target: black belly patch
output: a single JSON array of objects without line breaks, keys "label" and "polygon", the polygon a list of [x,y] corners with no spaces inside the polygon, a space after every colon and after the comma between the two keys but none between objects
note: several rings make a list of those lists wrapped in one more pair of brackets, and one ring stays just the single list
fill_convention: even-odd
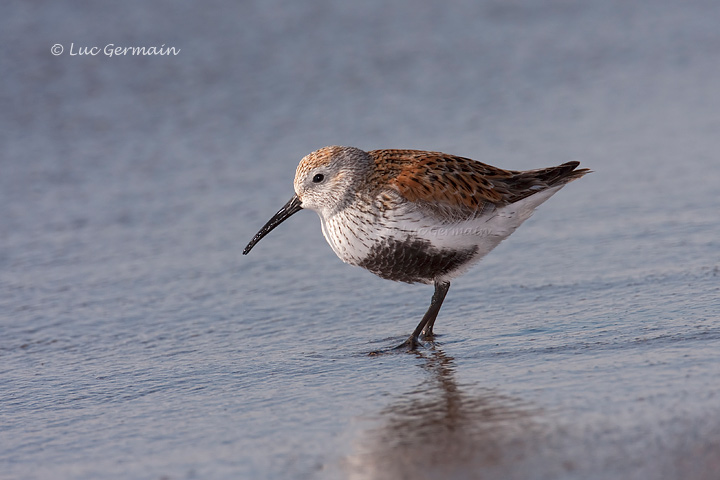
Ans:
[{"label": "black belly patch", "polygon": [[477,250],[476,246],[462,250],[440,249],[433,246],[429,240],[409,237],[404,240],[386,239],[374,245],[371,249],[369,255],[358,265],[385,279],[410,283],[420,282],[425,283],[430,283],[436,278],[450,273],[472,259]]}]

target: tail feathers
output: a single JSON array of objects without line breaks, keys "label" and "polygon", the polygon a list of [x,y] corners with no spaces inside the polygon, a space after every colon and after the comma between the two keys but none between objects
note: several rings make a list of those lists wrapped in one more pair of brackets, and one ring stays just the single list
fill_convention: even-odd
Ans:
[{"label": "tail feathers", "polygon": [[539,179],[545,183],[550,187],[562,185],[579,178],[592,171],[586,168],[576,170],[580,163],[577,161],[571,161],[558,166],[527,172],[525,173],[535,173]]},{"label": "tail feathers", "polygon": [[505,199],[510,203],[514,203],[527,197],[535,194],[541,191],[555,187],[560,187],[591,172],[592,171],[586,168],[575,170],[579,165],[579,161],[572,161],[557,166],[534,170],[522,171],[515,172],[512,176],[503,180],[506,191]]}]

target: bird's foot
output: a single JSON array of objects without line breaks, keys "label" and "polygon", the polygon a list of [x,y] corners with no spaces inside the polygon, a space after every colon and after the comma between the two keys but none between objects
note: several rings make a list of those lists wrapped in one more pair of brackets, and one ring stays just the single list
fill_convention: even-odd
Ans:
[{"label": "bird's foot", "polygon": [[411,335],[411,336],[401,344],[392,349],[396,351],[401,350],[410,351],[414,351],[420,346],[422,346],[422,344],[416,336]]},{"label": "bird's foot", "polygon": [[435,335],[431,329],[428,330],[424,330],[421,332],[421,336],[423,340],[428,341],[434,341],[435,337]]},{"label": "bird's foot", "polygon": [[[416,336],[411,335],[402,343],[386,350],[378,350],[367,353],[370,356],[378,356],[392,353],[405,352],[415,352],[420,348],[424,348],[427,346]],[[423,334],[422,339],[429,342],[434,345],[434,335],[432,334]]]}]

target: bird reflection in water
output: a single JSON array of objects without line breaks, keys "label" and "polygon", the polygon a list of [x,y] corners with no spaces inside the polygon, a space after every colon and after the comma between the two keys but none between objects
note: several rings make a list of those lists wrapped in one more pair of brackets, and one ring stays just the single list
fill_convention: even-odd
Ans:
[{"label": "bird reflection in water", "polygon": [[479,390],[471,385],[465,388],[456,381],[454,360],[436,347],[429,351],[419,351],[415,354],[424,362],[420,365],[427,373],[426,379],[415,389],[403,395],[377,415],[380,426],[365,432],[357,448],[358,452],[346,461],[351,479],[396,479],[513,478],[521,473],[517,468],[531,448],[530,438],[539,439],[541,427],[536,419],[540,413],[538,409],[489,389]]}]

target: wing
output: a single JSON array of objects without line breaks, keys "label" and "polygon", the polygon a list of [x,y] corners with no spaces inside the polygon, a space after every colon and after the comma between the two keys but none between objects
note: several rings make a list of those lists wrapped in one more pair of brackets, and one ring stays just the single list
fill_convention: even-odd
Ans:
[{"label": "wing", "polygon": [[566,183],[582,176],[590,170],[586,169],[574,170],[580,162],[569,162],[558,166],[535,170],[523,171],[505,170],[467,158],[449,155],[438,152],[411,150],[377,150],[369,152],[375,161],[377,174],[376,184],[389,184],[404,198],[412,202],[426,202],[452,209],[473,212],[485,211],[490,208],[499,207],[513,203],[545,189]]},{"label": "wing", "polygon": [[469,214],[473,212],[481,212],[503,203],[503,196],[490,179],[509,176],[513,173],[465,158],[448,155],[442,153],[412,150],[377,150],[369,152],[375,161],[378,177],[376,184],[388,184],[409,202],[426,203],[445,210],[455,210]]}]

